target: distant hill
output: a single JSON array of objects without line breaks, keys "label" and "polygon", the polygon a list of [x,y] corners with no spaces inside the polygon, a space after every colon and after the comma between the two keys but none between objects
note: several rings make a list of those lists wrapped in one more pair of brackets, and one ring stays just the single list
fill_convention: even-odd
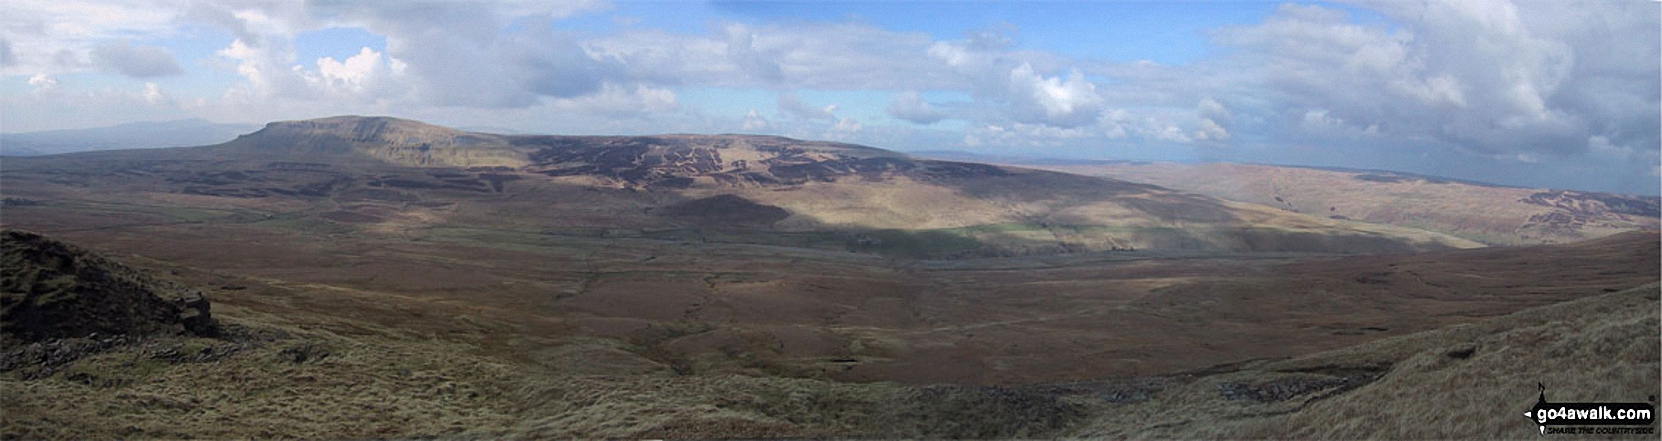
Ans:
[{"label": "distant hill", "polygon": [[[474,133],[396,118],[346,116],[311,120],[278,122],[220,145],[159,151],[88,153],[37,162],[7,161],[7,175],[55,174],[41,179],[108,190],[230,198],[335,198],[371,194],[383,200],[421,200],[429,204],[465,204],[478,208],[421,217],[510,226],[606,227],[737,232],[725,236],[741,241],[765,241],[926,258],[1121,250],[1178,251],[1402,252],[1479,246],[1473,242],[1422,231],[1311,216],[1118,180],[1020,168],[914,158],[891,151],[849,144],[750,135],[540,136]],[[352,204],[324,215],[333,220],[373,224],[388,222],[420,207]],[[554,213],[546,210],[577,197],[587,204]],[[718,212],[757,213],[760,220],[740,220]],[[87,170],[87,163],[99,163],[125,172]]]},{"label": "distant hill", "polygon": [[224,142],[258,127],[257,125],[216,123],[200,119],[188,119],[162,122],[139,122],[96,128],[14,133],[0,133],[0,155],[15,156],[26,156],[123,149],[142,149],[204,145]]},{"label": "distant hill", "polygon": [[1511,187],[1404,173],[1224,163],[1188,164],[1166,163],[1122,163],[1118,164],[1031,165],[1036,168],[1147,183],[1232,200],[1270,206],[1297,213],[1430,230],[1493,245],[1565,243],[1634,230],[1657,230],[1662,224],[1659,214],[1662,198],[1591,192]]}]

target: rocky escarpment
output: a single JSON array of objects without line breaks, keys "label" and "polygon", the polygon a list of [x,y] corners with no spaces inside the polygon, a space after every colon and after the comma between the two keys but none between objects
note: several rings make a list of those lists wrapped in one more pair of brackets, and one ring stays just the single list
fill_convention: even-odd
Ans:
[{"label": "rocky escarpment", "polygon": [[800,140],[771,136],[733,135],[584,136],[502,135],[469,132],[398,118],[343,116],[320,119],[276,122],[223,145],[241,155],[322,160],[419,167],[491,168],[557,177],[584,176],[631,188],[680,189],[700,184],[721,187],[774,186],[833,181],[846,178],[880,181],[902,175],[923,181],[1007,173],[1000,167],[914,159],[894,152],[851,144]]},{"label": "rocky escarpment", "polygon": [[518,166],[525,165],[523,154],[513,151],[500,136],[469,132],[402,119],[381,117],[341,116],[310,120],[274,122],[260,130],[240,137],[224,145],[255,155],[314,158],[334,155],[359,158],[400,165],[428,167]]},{"label": "rocky escarpment", "polygon": [[147,275],[74,246],[30,232],[7,230],[0,233],[0,246],[3,250],[3,275],[0,279],[0,337],[8,346],[54,339],[117,335],[183,334],[212,335],[218,330],[208,302],[201,293],[158,280]]}]

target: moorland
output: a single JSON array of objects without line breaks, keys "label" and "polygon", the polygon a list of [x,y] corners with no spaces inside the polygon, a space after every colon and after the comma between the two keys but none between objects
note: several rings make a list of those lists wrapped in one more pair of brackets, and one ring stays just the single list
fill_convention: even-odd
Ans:
[{"label": "moorland", "polygon": [[[1493,190],[1491,206],[1529,206],[1532,212],[1450,203],[1444,217],[1493,215],[1481,224],[1400,213],[1402,178],[1357,180],[1372,187],[1340,188],[1377,205],[1367,210],[1302,192],[1289,207],[1157,179],[926,159],[859,145],[746,135],[545,136],[474,133],[393,118],[340,117],[275,123],[221,145],[6,158],[0,168],[6,248],[7,324],[29,304],[72,304],[107,278],[162,299],[197,293],[212,302],[213,333],[159,325],[120,333],[19,334],[7,343],[5,437],[691,437],[1359,437],[1526,436],[1534,429],[1523,417],[1541,381],[1590,399],[1641,401],[1658,390],[1657,286],[1662,277],[1654,200],[1632,197],[1561,203]],[[1567,226],[1528,220],[1569,211]],[[123,314],[79,306],[76,313],[109,319]],[[1460,424],[1420,425],[1431,414]]]}]

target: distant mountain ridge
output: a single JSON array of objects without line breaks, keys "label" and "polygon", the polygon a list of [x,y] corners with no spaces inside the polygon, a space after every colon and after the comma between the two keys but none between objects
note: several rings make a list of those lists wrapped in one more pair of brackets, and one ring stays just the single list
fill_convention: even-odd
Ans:
[{"label": "distant mountain ridge", "polygon": [[[38,179],[75,186],[95,181],[112,190],[218,198],[293,198],[337,202],[319,208],[319,216],[331,221],[399,228],[395,219],[465,219],[486,224],[735,231],[744,241],[766,236],[789,243],[930,258],[1125,250],[1372,253],[1472,247],[1477,243],[1423,231],[1310,216],[1112,179],[985,164],[920,159],[890,151],[852,144],[750,135],[567,136],[474,133],[398,118],[344,116],[311,120],[276,122],[220,145],[154,151],[82,153],[64,161],[105,163],[119,169],[97,174],[80,165],[8,161],[6,172],[53,169]],[[423,208],[464,204],[488,211],[511,205],[529,212],[479,218],[471,210],[437,211]],[[585,206],[545,212],[575,199],[590,201]],[[757,219],[736,219],[726,211],[753,214]]]},{"label": "distant mountain ridge", "polygon": [[180,120],[153,122],[138,122],[95,128],[13,133],[0,133],[0,155],[15,156],[27,156],[124,149],[143,149],[206,145],[224,142],[255,129],[258,125],[246,124],[216,123],[201,119]]},{"label": "distant mountain ridge", "polygon": [[1032,165],[1037,168],[1148,183],[1238,201],[1277,207],[1289,211],[1436,231],[1493,245],[1511,245],[1573,242],[1633,230],[1655,230],[1662,227],[1662,197],[1505,186],[1390,171],[1219,163],[1191,164],[1165,163],[1124,163],[1076,165]]}]

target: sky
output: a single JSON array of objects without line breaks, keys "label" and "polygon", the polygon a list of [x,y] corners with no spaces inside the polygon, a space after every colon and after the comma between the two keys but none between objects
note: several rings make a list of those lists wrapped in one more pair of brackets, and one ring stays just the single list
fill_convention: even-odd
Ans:
[{"label": "sky", "polygon": [[1213,1],[839,2],[377,1],[7,0],[0,10],[0,131],[11,133],[193,118],[222,122],[257,123],[348,114],[397,116],[479,131],[561,134],[749,133],[850,142],[901,151],[953,150],[1000,156],[1153,161],[1223,161],[1396,170],[1513,185],[1657,195],[1662,184],[1662,4],[1653,0],[1296,2]]}]

